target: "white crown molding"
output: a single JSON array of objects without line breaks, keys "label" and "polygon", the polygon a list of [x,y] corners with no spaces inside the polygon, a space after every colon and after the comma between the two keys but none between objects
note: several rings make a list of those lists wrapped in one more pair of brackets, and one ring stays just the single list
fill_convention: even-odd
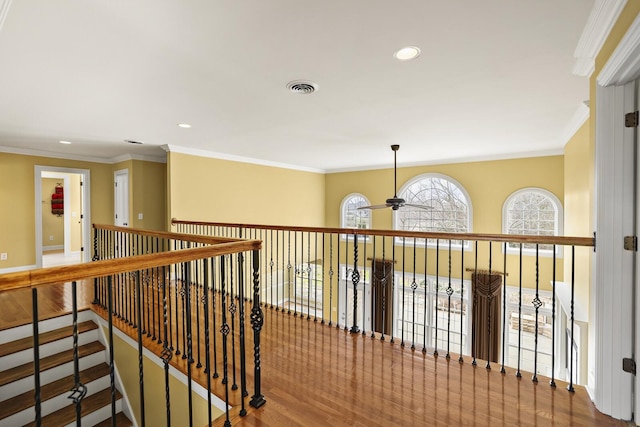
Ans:
[{"label": "white crown molding", "polygon": [[640,15],[638,15],[597,77],[597,83],[602,86],[619,85],[633,80],[640,75]]},{"label": "white crown molding", "polygon": [[[560,156],[565,154],[563,148],[558,149],[510,153],[482,156],[459,158],[440,159],[431,161],[421,162],[398,163],[398,167],[406,168],[407,167],[434,166],[437,165],[448,165],[462,163],[467,163],[518,159],[527,158],[539,157]],[[370,165],[359,167],[332,169],[325,172],[327,174],[376,170],[387,169],[391,169],[393,166],[385,165]]]},{"label": "white crown molding", "polygon": [[312,168],[264,160],[260,159],[252,158],[205,150],[196,149],[170,144],[160,146],[166,151],[202,157],[219,159],[259,165],[300,171],[324,174],[327,172],[323,169]]},{"label": "white crown molding", "polygon": [[575,51],[574,55],[576,62],[573,68],[573,74],[578,76],[589,77],[593,72],[595,68],[595,59],[615,23],[627,2],[627,0],[596,0],[590,14]]},{"label": "white crown molding", "polygon": [[4,22],[8,13],[12,0],[0,0],[0,32],[1,30]]},{"label": "white crown molding", "polygon": [[563,147],[565,146],[590,116],[590,109],[584,103],[580,103],[574,114],[567,125],[566,125],[564,130],[560,141]]},{"label": "white crown molding", "polygon": [[166,163],[166,156],[153,156],[145,155],[127,154],[117,156],[110,159],[110,163],[117,163],[130,160],[136,160],[153,162],[160,163]]}]

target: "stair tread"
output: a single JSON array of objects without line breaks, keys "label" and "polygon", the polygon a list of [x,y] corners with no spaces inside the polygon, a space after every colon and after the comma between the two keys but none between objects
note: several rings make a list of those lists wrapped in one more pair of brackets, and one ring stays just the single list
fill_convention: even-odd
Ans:
[{"label": "stair tread", "polygon": [[[2,386],[26,377],[33,375],[34,369],[34,364],[32,361],[27,363],[1,372],[0,379],[0,386]],[[71,361],[73,360],[73,348],[59,353],[40,359],[40,370],[41,372],[55,367]],[[97,341],[81,346],[78,349],[79,358],[96,353],[104,350],[106,348],[98,341]]]},{"label": "stair tread", "polygon": [[[81,414],[83,417],[93,412],[110,404],[111,402],[111,388],[107,388],[95,394],[85,398],[82,402]],[[75,406],[72,402],[70,405],[65,407],[42,418],[42,426],[59,426],[66,425],[76,420],[76,410]],[[121,399],[121,394],[116,390],[116,400]],[[25,426],[36,426],[36,421],[28,424]]]},{"label": "stair tread", "polygon": [[[124,413],[120,412],[116,415],[116,426],[121,427],[125,427],[132,426],[133,424],[127,417]],[[97,427],[111,427],[112,423],[111,422],[111,418],[109,418],[94,426]]]},{"label": "stair tread", "polygon": [[[0,348],[0,357],[1,357],[31,348],[33,345],[33,336],[30,336],[4,344]],[[39,334],[39,343],[42,345],[61,339],[73,336],[73,325],[65,327]],[[92,321],[87,321],[78,324],[78,333],[81,333],[95,329],[98,327],[96,323]]]},{"label": "stair tread", "polygon": [[[30,407],[34,406],[34,391],[30,390],[5,401],[0,405],[0,419],[6,418]],[[70,391],[74,384],[74,375],[70,375],[41,387],[41,402],[45,401]],[[109,366],[105,363],[91,367],[80,372],[80,379],[83,384],[87,384],[95,380],[103,377],[109,374]]]}]

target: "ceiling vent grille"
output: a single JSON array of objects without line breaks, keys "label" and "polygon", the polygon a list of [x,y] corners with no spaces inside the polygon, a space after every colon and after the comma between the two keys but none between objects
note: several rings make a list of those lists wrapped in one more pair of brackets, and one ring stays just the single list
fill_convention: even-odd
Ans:
[{"label": "ceiling vent grille", "polygon": [[297,81],[292,81],[287,84],[287,89],[294,93],[301,94],[309,94],[314,93],[318,89],[318,85],[314,82],[299,80],[295,80]]}]

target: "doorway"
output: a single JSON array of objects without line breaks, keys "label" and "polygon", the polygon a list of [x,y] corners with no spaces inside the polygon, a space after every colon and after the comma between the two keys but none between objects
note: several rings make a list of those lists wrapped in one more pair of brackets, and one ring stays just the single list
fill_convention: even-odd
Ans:
[{"label": "doorway", "polygon": [[[90,187],[89,183],[90,175],[90,170],[52,167],[36,165],[34,176],[35,192],[36,256],[36,268],[70,264],[90,261],[90,232],[89,191]],[[45,253],[51,253],[51,257],[44,258]]]},{"label": "doorway", "polygon": [[116,226],[127,227],[129,226],[129,173],[128,169],[114,171],[114,206],[115,210],[114,217],[114,223]]}]

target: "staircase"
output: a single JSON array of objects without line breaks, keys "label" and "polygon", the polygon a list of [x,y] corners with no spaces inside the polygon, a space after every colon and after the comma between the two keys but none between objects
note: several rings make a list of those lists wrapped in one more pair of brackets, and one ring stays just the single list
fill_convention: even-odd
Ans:
[{"label": "staircase", "polygon": [[[59,426],[76,425],[76,408],[69,396],[74,385],[73,344],[73,328],[71,314],[40,322],[39,326],[40,358],[40,379],[41,413],[43,426]],[[35,404],[32,324],[0,331],[0,427],[28,426],[35,425]],[[87,393],[82,402],[82,426],[111,425],[111,395],[108,357],[104,345],[100,342],[98,325],[91,320],[93,315],[91,311],[78,312],[78,344],[80,375],[80,381],[87,387]],[[131,426],[132,423],[123,412],[123,401],[120,392],[116,390],[116,426]]]}]

